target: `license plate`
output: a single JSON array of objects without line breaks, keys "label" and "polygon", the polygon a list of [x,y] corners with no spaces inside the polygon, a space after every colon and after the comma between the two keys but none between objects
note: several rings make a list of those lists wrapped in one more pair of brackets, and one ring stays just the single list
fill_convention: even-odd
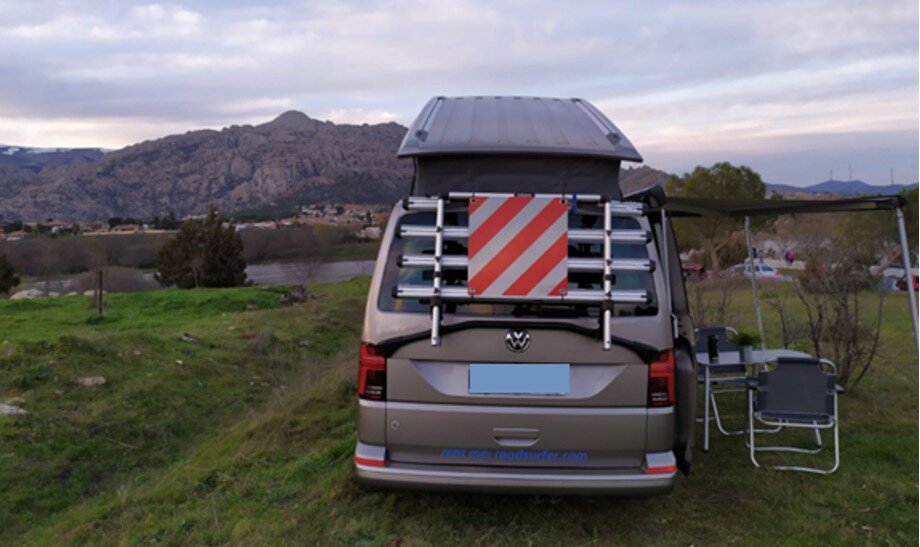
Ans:
[{"label": "license plate", "polygon": [[570,385],[570,364],[491,364],[469,364],[469,393],[474,394],[552,395],[563,395],[568,394]]}]

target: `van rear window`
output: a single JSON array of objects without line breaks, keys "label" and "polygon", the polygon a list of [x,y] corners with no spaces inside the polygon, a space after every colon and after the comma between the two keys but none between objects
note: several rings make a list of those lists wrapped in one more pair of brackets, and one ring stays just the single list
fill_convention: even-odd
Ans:
[{"label": "van rear window", "polygon": [[[382,311],[429,313],[429,304],[424,301],[393,297],[396,285],[433,285],[433,269],[417,268],[400,268],[398,264],[399,257],[404,254],[434,255],[434,238],[401,238],[397,236],[390,244],[377,307]],[[481,303],[444,302],[444,313],[475,316],[570,317],[598,317],[601,306],[593,304]],[[614,304],[614,316],[657,315],[657,301],[651,272],[616,272],[614,289],[625,290],[643,289],[649,292],[650,302],[642,305],[628,304]],[[580,289],[602,289],[602,274],[591,272],[570,272],[568,278],[569,287]],[[614,243],[611,256],[626,259],[649,259],[646,245]],[[569,229],[599,229],[603,226],[601,215],[586,213],[569,214]],[[601,257],[603,252],[601,243],[569,243],[568,257]],[[396,234],[403,225],[433,226],[435,221],[433,213],[409,213],[400,219]],[[466,269],[445,269],[442,283],[447,286],[466,286]],[[467,255],[466,240],[455,241],[444,240],[444,255]],[[468,226],[466,211],[446,213],[445,226]],[[637,219],[614,217],[612,229],[642,229]]]}]

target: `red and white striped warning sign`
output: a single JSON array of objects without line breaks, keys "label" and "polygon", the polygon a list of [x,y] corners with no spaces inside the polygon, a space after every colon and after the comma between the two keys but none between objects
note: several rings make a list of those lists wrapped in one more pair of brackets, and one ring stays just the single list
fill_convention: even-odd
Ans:
[{"label": "red and white striped warning sign", "polygon": [[478,197],[470,198],[469,207],[468,273],[467,287],[474,296],[519,296],[534,297],[557,296],[564,294],[567,288],[567,203],[560,198],[540,197]]}]

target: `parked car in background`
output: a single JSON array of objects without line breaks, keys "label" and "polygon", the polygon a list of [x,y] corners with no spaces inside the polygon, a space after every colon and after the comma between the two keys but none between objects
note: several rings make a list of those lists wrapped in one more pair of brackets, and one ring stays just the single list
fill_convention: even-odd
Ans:
[{"label": "parked car in background", "polygon": [[[883,277],[888,277],[896,279],[903,279],[905,276],[905,270],[903,266],[899,264],[893,264],[882,270],[880,275]],[[877,272],[877,269],[873,271],[873,269],[878,267],[870,267],[870,271],[874,273]]]},{"label": "parked car in background", "polygon": [[[758,279],[776,281],[791,281],[792,277],[781,273],[775,267],[765,264],[754,264],[754,271]],[[743,275],[748,278],[752,277],[752,269],[750,263],[741,263],[733,266],[726,271],[731,275]]]},{"label": "parked car in background", "polygon": [[[882,289],[887,290],[894,290],[907,291],[907,275],[903,265],[895,263],[880,271]],[[916,290],[918,287],[918,273],[916,268],[912,268],[911,277]],[[878,272],[878,268],[874,271]]]},{"label": "parked car in background", "polygon": [[[898,290],[905,291],[907,290],[907,281],[906,277],[905,277],[898,280],[896,284]],[[910,276],[913,284],[913,287],[916,291],[918,288],[918,274],[913,274]]]}]

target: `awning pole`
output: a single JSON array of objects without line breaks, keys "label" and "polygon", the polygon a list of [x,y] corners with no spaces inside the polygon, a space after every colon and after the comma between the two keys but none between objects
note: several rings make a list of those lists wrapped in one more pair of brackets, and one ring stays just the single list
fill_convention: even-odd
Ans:
[{"label": "awning pole", "polygon": [[905,278],[910,305],[910,309],[913,331],[915,341],[920,347],[920,339],[918,339],[918,325],[917,302],[913,285],[910,256],[904,216],[900,206],[896,211],[898,220],[903,261],[905,269]]},{"label": "awning pole", "polygon": [[757,283],[756,278],[757,273],[756,270],[755,258],[753,254],[753,246],[749,216],[745,216],[745,230],[751,271],[750,269],[752,286],[758,330],[761,340],[761,349],[766,350],[765,343],[763,323],[761,313]]}]

